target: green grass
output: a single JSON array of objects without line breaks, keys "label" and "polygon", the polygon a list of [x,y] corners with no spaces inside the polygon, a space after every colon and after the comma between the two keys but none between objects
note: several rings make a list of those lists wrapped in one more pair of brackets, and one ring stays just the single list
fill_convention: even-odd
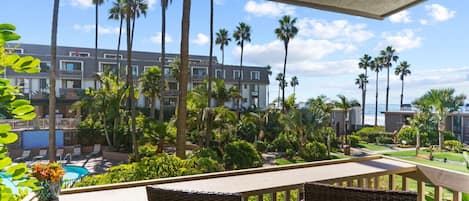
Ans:
[{"label": "green grass", "polygon": [[383,145],[379,145],[371,143],[359,143],[358,147],[363,148],[370,150],[371,151],[376,151],[391,150],[389,147]]},{"label": "green grass", "polygon": [[[438,159],[442,159],[447,158],[448,160],[460,162],[464,162],[464,159],[463,154],[459,153],[449,152],[433,152],[433,157]],[[415,155],[415,150],[409,150],[407,151],[402,151],[394,152],[384,153],[384,155],[396,157],[414,157]],[[422,149],[419,153],[420,155],[429,156],[429,152],[427,152],[423,150]]]},{"label": "green grass", "polygon": [[278,165],[285,165],[292,164],[303,163],[306,161],[302,160],[291,160],[284,158],[278,158],[275,160],[275,164]]},{"label": "green grass", "polygon": [[442,168],[456,171],[465,173],[469,173],[469,170],[463,165],[450,164],[436,161],[432,161],[423,159],[415,158],[403,158],[401,159],[410,161],[427,165],[432,166],[438,167]]}]

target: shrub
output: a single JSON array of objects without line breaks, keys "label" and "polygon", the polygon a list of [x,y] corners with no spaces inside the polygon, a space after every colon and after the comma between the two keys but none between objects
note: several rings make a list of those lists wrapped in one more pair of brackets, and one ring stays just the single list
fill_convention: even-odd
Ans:
[{"label": "shrub", "polygon": [[416,138],[417,132],[418,132],[416,128],[410,127],[404,127],[406,128],[401,129],[397,135],[397,139],[399,143],[403,143],[404,140],[406,145],[415,145],[416,143]]},{"label": "shrub", "polygon": [[280,152],[284,152],[288,149],[294,149],[293,143],[291,141],[287,136],[285,133],[280,133],[277,137],[272,143],[273,149]]},{"label": "shrub", "polygon": [[[158,147],[150,144],[146,144],[142,146],[140,146],[138,147],[139,153],[140,158],[148,157],[152,157],[156,155],[157,148]],[[133,153],[129,155],[129,163],[135,162],[135,154]]]},{"label": "shrub", "polygon": [[219,153],[215,150],[211,148],[200,148],[195,151],[191,157],[192,158],[196,157],[197,158],[210,158],[216,161],[222,162],[222,158],[221,158]]},{"label": "shrub", "polygon": [[351,135],[349,136],[348,137],[349,141],[351,146],[354,147],[358,147],[358,145],[361,140],[361,139],[359,136],[355,135]]},{"label": "shrub", "polygon": [[363,140],[369,143],[388,143],[392,142],[392,134],[384,131],[384,127],[366,127],[359,130],[354,134],[357,135]]},{"label": "shrub", "polygon": [[315,142],[313,142],[306,144],[306,147],[303,154],[302,154],[304,159],[307,161],[314,161],[327,159],[327,146],[322,143],[314,141]]},{"label": "shrub", "polygon": [[459,153],[460,152],[462,151],[463,147],[463,146],[460,141],[454,140],[445,140],[444,143],[445,148],[450,151]]},{"label": "shrub", "polygon": [[254,144],[255,146],[257,151],[261,152],[265,152],[267,149],[267,143],[266,143],[263,141],[258,141]]},{"label": "shrub", "polygon": [[296,154],[296,152],[294,150],[289,148],[289,149],[286,150],[285,155],[288,159],[292,159]]},{"label": "shrub", "polygon": [[230,143],[225,146],[225,152],[223,156],[223,161],[224,159],[226,169],[242,169],[262,166],[263,162],[261,157],[255,148],[253,144],[247,142],[242,140],[236,141]]}]

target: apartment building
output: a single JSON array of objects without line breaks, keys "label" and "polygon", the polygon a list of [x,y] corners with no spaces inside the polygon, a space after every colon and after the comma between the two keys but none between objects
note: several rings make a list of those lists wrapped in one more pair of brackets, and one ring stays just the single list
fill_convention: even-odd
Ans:
[{"label": "apartment building", "polygon": [[[57,110],[59,116],[68,117],[72,115],[71,105],[80,99],[87,88],[95,89],[100,87],[98,75],[108,69],[114,72],[119,71],[121,76],[126,76],[128,72],[126,67],[127,63],[125,50],[117,54],[117,50],[105,49],[98,49],[98,59],[95,63],[94,48],[71,47],[59,46],[57,50],[56,80]],[[189,91],[200,85],[205,85],[210,72],[214,78],[224,79],[227,88],[236,86],[241,78],[242,92],[242,107],[247,108],[251,106],[256,106],[262,109],[267,107],[267,89],[269,81],[266,67],[244,66],[242,75],[239,65],[220,65],[216,57],[212,59],[212,71],[208,72],[209,56],[190,55],[190,77],[188,87]],[[41,72],[37,74],[28,74],[18,73],[8,70],[4,73],[4,77],[9,79],[11,83],[22,87],[21,92],[36,105],[39,116],[45,116],[48,112],[49,77],[50,61],[50,46],[34,44],[9,44],[9,50],[22,55],[28,55],[41,59]],[[161,67],[161,54],[155,52],[133,51],[132,56],[132,74],[136,80],[141,77],[147,68],[157,65]],[[175,107],[179,88],[177,80],[170,76],[170,65],[179,54],[166,54],[164,71],[168,86],[162,105],[157,99],[156,108],[165,107]],[[145,107],[149,104],[148,99],[141,94],[138,100],[138,107]],[[227,101],[226,106],[233,108],[235,104]],[[120,56],[120,71],[117,64],[117,56]]]}]

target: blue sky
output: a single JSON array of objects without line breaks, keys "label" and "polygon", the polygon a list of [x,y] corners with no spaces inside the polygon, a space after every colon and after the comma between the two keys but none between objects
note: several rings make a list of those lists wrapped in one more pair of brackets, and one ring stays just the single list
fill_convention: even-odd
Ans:
[{"label": "blue sky", "polygon": [[[278,25],[278,19],[287,14],[298,18],[299,35],[290,43],[289,61],[287,65],[287,78],[296,75],[299,79],[300,84],[297,88],[297,96],[300,101],[323,94],[335,99],[337,93],[360,100],[361,94],[354,82],[360,71],[357,66],[358,60],[365,53],[375,56],[387,45],[391,45],[398,50],[401,61],[406,60],[411,64],[412,76],[406,77],[405,102],[410,102],[432,88],[455,88],[458,93],[469,93],[469,87],[469,47],[468,30],[469,14],[462,9],[469,7],[469,1],[445,0],[430,0],[381,21],[339,14],[259,0],[215,0],[215,30],[226,28],[231,34],[239,22],[245,22],[252,27],[252,42],[245,47],[245,63],[251,65],[265,66],[269,64],[274,68],[270,89],[271,100],[278,95],[278,84],[275,80],[275,76],[282,68],[284,50],[280,41],[274,35],[273,31]],[[17,0],[4,2],[0,18],[4,22],[15,24],[22,36],[21,43],[50,44],[52,1]],[[58,45],[94,47],[94,8],[91,4],[91,0],[61,0],[59,20],[59,30]],[[159,37],[161,25],[159,0],[149,0],[150,9],[146,18],[139,19],[136,26],[134,50],[160,51]],[[191,13],[190,54],[209,55],[209,1],[193,0]],[[168,9],[167,18],[167,52],[179,53],[182,3],[176,0]],[[100,7],[100,48],[116,48],[118,28],[118,21],[107,20],[107,13],[111,5],[111,0]],[[239,48],[232,42],[227,48],[225,54],[225,63],[239,65]],[[390,103],[399,103],[400,93],[400,80],[391,73]],[[385,93],[385,73],[380,73],[379,97],[380,103],[384,103]],[[374,103],[375,78],[371,75],[367,103]],[[221,62],[221,53],[216,45],[214,52]],[[293,90],[289,87],[286,94],[290,94]]]}]

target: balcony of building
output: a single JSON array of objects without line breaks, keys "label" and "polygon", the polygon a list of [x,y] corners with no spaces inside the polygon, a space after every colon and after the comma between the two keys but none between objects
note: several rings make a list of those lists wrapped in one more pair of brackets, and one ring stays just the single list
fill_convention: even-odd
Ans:
[{"label": "balcony of building", "polygon": [[62,98],[69,100],[76,100],[80,99],[83,95],[84,93],[84,89],[78,88],[60,88],[59,91],[59,97]]},{"label": "balcony of building", "polygon": [[[366,189],[394,190],[405,191],[410,190],[416,192],[418,201],[424,201],[426,196],[430,195],[434,201],[443,201],[443,190],[447,189],[452,195],[444,195],[458,201],[462,200],[462,193],[469,193],[469,175],[439,168],[423,165],[383,156],[372,156],[368,157],[314,162],[309,163],[251,169],[204,174],[124,183],[80,188],[64,189],[60,198],[61,201],[99,200],[104,201],[108,200],[119,201],[129,200],[140,201],[148,201],[146,186],[150,186],[184,192],[203,192],[223,194],[239,194],[243,200],[286,200],[281,198],[303,200],[305,183],[318,182],[340,186],[351,186]],[[433,189],[433,193],[424,195],[429,186]]]}]

